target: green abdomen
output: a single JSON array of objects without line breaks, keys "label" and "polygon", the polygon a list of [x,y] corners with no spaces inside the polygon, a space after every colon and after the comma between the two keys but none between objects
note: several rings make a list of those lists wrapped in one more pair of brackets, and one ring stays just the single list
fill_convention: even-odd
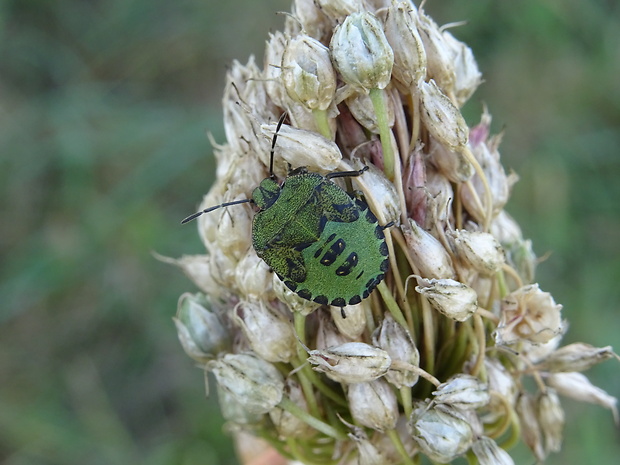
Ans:
[{"label": "green abdomen", "polygon": [[352,223],[327,222],[318,241],[303,250],[302,254],[306,272],[306,279],[297,285],[296,291],[300,296],[320,303],[341,306],[358,303],[369,295],[374,288],[383,278],[388,267],[387,250],[383,230],[378,224],[375,217],[367,208],[361,211],[358,219]]}]

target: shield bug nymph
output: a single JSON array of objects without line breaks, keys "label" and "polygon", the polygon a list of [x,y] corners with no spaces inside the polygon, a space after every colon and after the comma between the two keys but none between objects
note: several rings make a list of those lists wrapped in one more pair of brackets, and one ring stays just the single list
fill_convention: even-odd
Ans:
[{"label": "shield bug nymph", "polygon": [[219,204],[184,218],[183,224],[216,209],[249,202],[257,206],[252,227],[252,243],[257,255],[266,262],[284,284],[302,298],[322,304],[340,307],[345,318],[344,306],[357,304],[369,296],[372,291],[384,278],[389,266],[388,251],[384,233],[385,226],[379,225],[377,218],[362,199],[348,193],[330,179],[340,177],[361,176],[369,167],[354,171],[333,172],[324,176],[301,167],[291,171],[280,186],[273,172],[274,151],[279,130],[285,118],[285,113],[279,120],[272,141],[270,155],[270,175],[255,188],[251,198]]}]

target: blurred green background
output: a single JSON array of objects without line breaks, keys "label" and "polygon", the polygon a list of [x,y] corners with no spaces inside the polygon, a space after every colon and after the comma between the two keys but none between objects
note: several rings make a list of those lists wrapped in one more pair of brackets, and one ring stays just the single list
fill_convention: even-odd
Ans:
[{"label": "blurred green background", "polygon": [[[213,399],[204,399],[203,375],[181,351],[172,322],[178,295],[194,289],[178,270],[154,260],[151,251],[174,257],[203,251],[194,227],[180,227],[179,220],[192,211],[210,184],[214,165],[206,130],[223,142],[221,99],[226,68],[234,58],[245,62],[251,53],[261,57],[268,31],[280,28],[283,20],[275,11],[289,11],[289,0],[236,1],[178,0],[0,0],[0,256],[0,462],[4,464],[232,464],[236,461]],[[483,102],[489,105],[495,131],[506,129],[502,150],[504,165],[521,176],[508,209],[519,221],[538,255],[551,254],[539,268],[538,282],[560,302],[571,325],[565,340],[620,347],[620,153],[620,13],[617,1],[490,1],[429,0],[426,10],[440,23],[469,21],[452,32],[472,47],[486,81],[466,108],[469,124],[477,123]],[[610,413],[599,407],[568,401],[565,449],[548,460],[550,464],[617,463],[620,446]],[[619,398],[620,366],[610,361],[589,371],[592,381]],[[532,464],[534,460],[521,449],[516,463]]]}]

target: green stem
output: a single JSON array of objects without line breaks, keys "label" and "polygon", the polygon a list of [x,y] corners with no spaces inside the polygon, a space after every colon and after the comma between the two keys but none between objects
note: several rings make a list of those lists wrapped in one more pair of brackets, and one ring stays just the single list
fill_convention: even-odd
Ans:
[{"label": "green stem", "polygon": [[316,125],[321,135],[330,140],[333,138],[326,110],[322,110],[314,109],[312,111]]},{"label": "green stem", "polygon": [[388,111],[386,99],[386,92],[382,89],[375,88],[370,90],[369,94],[377,119],[377,123],[379,127],[380,137],[383,153],[384,172],[390,181],[394,181],[395,175],[395,162],[391,136],[391,130],[388,123]]},{"label": "green stem", "polygon": [[382,297],[390,312],[394,318],[403,328],[409,328],[400,308],[397,303],[384,281],[383,281],[376,286]]},{"label": "green stem", "polygon": [[[308,408],[313,416],[320,417],[320,412],[314,392],[312,383],[310,379],[307,375],[306,370],[302,368],[297,372],[297,376],[301,385]],[[302,361],[298,366],[301,366]]]},{"label": "green stem", "polygon": [[307,357],[305,346],[306,346],[305,327],[305,316],[298,312],[294,312],[294,328],[297,336],[301,344],[297,344],[297,355],[300,360],[305,360]]},{"label": "green stem", "polygon": [[482,368],[484,362],[486,346],[486,337],[484,328],[484,324],[481,316],[475,313],[472,317],[474,328],[477,348],[477,352],[476,360],[470,372],[472,376],[477,376]]},{"label": "green stem", "polygon": [[394,445],[396,449],[403,459],[403,463],[407,465],[414,465],[413,461],[405,449],[400,437],[395,429],[391,429],[386,431],[386,433]]},{"label": "green stem", "polygon": [[291,401],[291,400],[284,396],[278,406],[322,433],[337,440],[346,440],[346,435],[336,429],[332,426],[314,417]]},{"label": "green stem", "polygon": [[434,373],[435,369],[435,330],[433,314],[430,304],[424,296],[421,296],[420,302],[422,311],[423,341],[425,356],[425,370],[429,373]]},{"label": "green stem", "polygon": [[412,391],[411,387],[407,386],[402,386],[400,389],[401,399],[405,416],[405,417],[409,419],[412,411]]}]

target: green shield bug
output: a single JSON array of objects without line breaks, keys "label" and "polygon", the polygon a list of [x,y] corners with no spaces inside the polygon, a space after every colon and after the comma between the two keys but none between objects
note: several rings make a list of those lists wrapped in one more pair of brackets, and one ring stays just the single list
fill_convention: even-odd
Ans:
[{"label": "green shield bug", "polygon": [[269,175],[254,189],[251,199],[247,199],[224,203],[193,214],[182,220],[183,224],[216,209],[249,202],[259,207],[253,219],[252,232],[252,243],[257,255],[271,268],[285,285],[302,298],[322,304],[340,307],[344,318],[344,306],[357,304],[367,297],[384,278],[389,266],[388,251],[383,230],[391,225],[382,226],[364,201],[351,195],[333,182],[332,178],[360,176],[368,167],[355,171],[332,172],[324,176],[301,167],[289,172],[281,186],[273,173],[274,153],[278,132],[284,120],[285,114],[279,120],[271,145]]}]

